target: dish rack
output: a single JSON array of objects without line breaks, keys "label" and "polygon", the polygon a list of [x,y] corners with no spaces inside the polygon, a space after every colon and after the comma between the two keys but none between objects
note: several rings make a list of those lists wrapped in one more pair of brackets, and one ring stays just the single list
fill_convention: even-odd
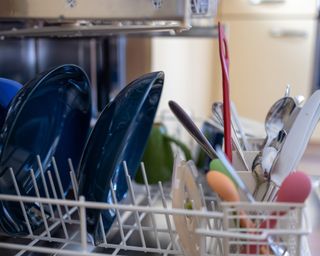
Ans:
[{"label": "dish rack", "polygon": [[[38,161],[42,184],[45,192],[45,197],[40,197],[38,185],[32,170],[30,174],[34,182],[36,197],[22,196],[13,171],[10,169],[16,195],[0,195],[0,201],[18,201],[30,234],[22,238],[6,237],[1,238],[0,247],[3,255],[23,255],[27,252],[31,253],[43,253],[47,255],[86,255],[90,256],[109,255],[186,255],[179,243],[179,237],[175,229],[173,219],[174,215],[184,216],[190,224],[195,221],[201,224],[189,232],[193,232],[200,240],[199,255],[241,255],[245,247],[253,244],[258,247],[267,246],[273,243],[288,249],[289,255],[309,255],[304,239],[309,232],[309,225],[305,216],[303,204],[266,203],[222,203],[216,195],[208,192],[206,187],[199,184],[202,200],[205,206],[202,210],[176,209],[171,208],[171,184],[148,185],[144,164],[140,164],[145,183],[141,185],[135,184],[129,177],[126,163],[124,163],[128,187],[128,195],[124,202],[117,202],[115,195],[113,194],[113,204],[86,201],[83,196],[78,196],[78,186],[72,162],[69,158],[70,175],[72,186],[69,196],[65,197],[62,189],[61,180],[54,158],[52,158],[55,181],[50,171],[44,172],[38,157]],[[116,220],[107,234],[103,232],[103,243],[95,246],[87,231],[86,222],[86,212],[88,208],[101,210],[112,209],[116,212]],[[44,224],[43,230],[32,230],[24,206],[29,203],[36,203],[39,207],[39,215]],[[244,213],[258,225],[265,219],[276,219],[278,224],[276,229],[268,228],[261,230],[257,228],[240,228],[240,220],[244,218]],[[102,219],[100,219],[101,230],[104,230]],[[202,177],[200,174],[197,179],[201,182]],[[268,239],[272,236],[272,243]]]}]

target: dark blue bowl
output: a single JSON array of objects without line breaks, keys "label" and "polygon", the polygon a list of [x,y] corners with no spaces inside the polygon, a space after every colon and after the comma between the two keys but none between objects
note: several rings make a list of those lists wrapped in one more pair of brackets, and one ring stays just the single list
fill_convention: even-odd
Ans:
[{"label": "dark blue bowl", "polygon": [[[123,165],[123,161],[126,161],[130,176],[134,178],[142,157],[153,122],[160,98],[162,90],[164,78],[164,72],[155,72],[142,76],[125,87],[116,97],[111,103],[107,105],[101,114],[89,138],[83,155],[78,173],[79,177],[79,194],[85,196],[86,200],[93,201],[112,203],[111,189],[114,190],[117,200],[120,201],[125,197],[128,189]],[[95,243],[98,244],[102,242],[102,234],[98,221],[101,214],[106,234],[108,232],[115,218],[115,212],[113,209],[100,211],[87,209],[87,223],[88,231],[93,235]],[[110,187],[110,180],[113,184],[113,188]]]},{"label": "dark blue bowl", "polygon": [[13,80],[2,78],[0,78],[0,129],[2,128],[8,111],[9,105],[12,100],[17,93],[22,87],[23,86],[19,83]]}]

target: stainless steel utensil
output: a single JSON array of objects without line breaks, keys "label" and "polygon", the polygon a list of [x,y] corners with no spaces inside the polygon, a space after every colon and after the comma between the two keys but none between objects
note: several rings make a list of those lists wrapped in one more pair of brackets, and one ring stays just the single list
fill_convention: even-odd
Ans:
[{"label": "stainless steel utensil", "polygon": [[265,128],[267,133],[267,137],[262,150],[256,157],[253,162],[252,170],[257,178],[257,183],[258,187],[262,182],[268,181],[270,174],[270,165],[263,165],[264,162],[263,159],[268,154],[264,150],[269,147],[272,141],[276,139],[279,133],[289,121],[292,113],[296,107],[295,101],[290,97],[283,97],[274,103],[270,109],[266,117],[265,122]]},{"label": "stainless steel utensil", "polygon": [[273,198],[277,190],[276,188],[280,186],[285,178],[296,168],[304,152],[312,134],[319,120],[320,116],[320,90],[318,90],[312,94],[312,95],[306,102],[300,111],[288,133],[287,137],[279,153],[279,155],[271,171],[271,180],[270,184],[266,198],[268,200]]},{"label": "stainless steel utensil", "polygon": [[285,139],[286,139],[287,133],[285,129],[283,129],[279,131],[277,138],[276,138],[271,142],[269,146],[265,147],[262,152],[261,166],[262,166],[265,175],[267,175],[266,179],[269,179],[269,175],[272,168],[273,167],[278,156],[278,154],[282,146]]},{"label": "stainless steel utensil", "polygon": [[283,129],[286,123],[290,118],[290,114],[292,113],[296,106],[296,104],[293,98],[289,97],[283,97],[274,103],[272,107],[270,109],[266,117],[265,123],[265,127],[267,134],[267,139],[265,145],[268,146],[271,142],[273,139],[277,137],[280,130]]},{"label": "stainless steel utensil", "polygon": [[290,96],[291,88],[290,84],[287,84],[285,92],[285,95],[283,96],[288,97]]},{"label": "stainless steel utensil", "polygon": [[233,122],[237,129],[237,131],[239,131],[242,142],[243,149],[246,150],[250,150],[250,143],[249,143],[243,127],[240,120],[235,104],[232,101],[231,104],[231,114],[232,124]]},{"label": "stainless steel utensil", "polygon": [[207,155],[213,159],[217,158],[217,155],[215,150],[207,139],[197,126],[195,124],[189,116],[177,103],[173,101],[169,101],[169,106],[171,110],[180,122],[194,139],[198,142],[201,147],[207,154]]},{"label": "stainless steel utensil", "polygon": [[[297,107],[301,107],[303,102],[304,102],[305,99],[304,96],[300,95],[296,95],[298,96],[294,96],[293,98],[297,106]],[[288,84],[286,88],[285,95],[285,97],[289,97],[290,95],[291,90],[291,86]]]},{"label": "stainless steel utensil", "polygon": [[[242,149],[242,144],[239,139],[237,135],[237,131],[235,127],[234,128],[234,123],[232,119],[231,122],[232,134],[231,132],[232,139],[232,143],[238,154],[243,165],[246,169],[248,171],[250,171],[250,169],[248,165],[244,156],[244,153]],[[223,125],[224,121],[223,123],[222,105],[224,105],[220,102],[214,102],[212,106],[212,111],[215,116],[222,125]],[[231,104],[231,108],[232,110],[232,106]]]},{"label": "stainless steel utensil", "polygon": [[304,101],[305,101],[305,97],[301,95],[296,95],[298,96],[294,96],[294,99],[298,107],[301,107]]}]

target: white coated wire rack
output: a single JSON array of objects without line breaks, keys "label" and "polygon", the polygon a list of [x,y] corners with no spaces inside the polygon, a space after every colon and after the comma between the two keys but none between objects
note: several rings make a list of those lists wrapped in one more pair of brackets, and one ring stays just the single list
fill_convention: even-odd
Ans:
[{"label": "white coated wire rack", "polygon": [[[131,181],[126,164],[124,163],[128,187],[128,196],[124,201],[119,203],[112,192],[113,204],[86,201],[83,196],[78,196],[78,187],[74,169],[71,161],[69,159],[70,174],[72,185],[71,197],[66,199],[63,193],[59,172],[54,159],[52,159],[56,182],[50,170],[44,173],[39,156],[38,161],[42,184],[37,184],[33,170],[30,171],[37,197],[22,196],[12,169],[10,169],[11,175],[17,195],[0,195],[0,200],[18,202],[22,211],[30,233],[22,238],[3,235],[0,244],[1,255],[25,255],[25,253],[38,253],[48,255],[86,255],[90,256],[109,255],[187,255],[181,245],[173,221],[173,216],[183,216],[191,222],[196,219],[202,224],[193,231],[200,237],[202,246],[200,255],[245,255],[250,248],[255,247],[257,252],[253,255],[267,255],[261,252],[262,248],[267,249],[271,246],[275,246],[280,250],[285,249],[287,253],[282,255],[307,255],[302,238],[309,233],[309,227],[304,216],[304,204],[254,203],[221,203],[214,194],[207,194],[206,189],[199,184],[202,200],[205,206],[202,210],[172,209],[171,204],[170,186],[160,183],[155,186],[149,186],[143,163],[141,167],[145,185],[138,185]],[[103,232],[103,242],[96,247],[87,231],[86,214],[86,209],[97,209],[101,210],[112,209],[116,212],[116,220],[107,234]],[[41,210],[39,214],[44,224],[42,230],[32,230],[26,211],[26,204],[37,203]],[[268,225],[263,229],[259,229],[260,222],[271,219],[277,220],[277,225],[274,229]],[[255,227],[245,228],[240,228],[241,220],[249,218],[255,223]],[[38,192],[40,185],[44,185],[46,197],[40,197]],[[103,231],[103,223],[100,218],[100,225]]]}]

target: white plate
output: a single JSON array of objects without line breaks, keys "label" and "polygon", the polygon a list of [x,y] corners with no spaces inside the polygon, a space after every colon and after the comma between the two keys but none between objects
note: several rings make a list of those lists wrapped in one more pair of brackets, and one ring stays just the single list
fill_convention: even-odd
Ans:
[{"label": "white plate", "polygon": [[[175,160],[173,173],[172,186],[172,208],[185,209],[187,208],[187,205],[192,205],[192,209],[199,210],[205,209],[202,203],[201,196],[199,189],[196,183],[192,168],[193,164],[189,161],[190,162],[182,161],[178,155]],[[196,234],[195,229],[203,227],[204,223],[203,219],[198,217],[188,216],[184,214],[182,215],[174,214],[173,218],[175,225],[176,231],[179,236],[179,241],[185,256],[202,255],[205,247],[205,239],[201,239],[200,235]]]}]

